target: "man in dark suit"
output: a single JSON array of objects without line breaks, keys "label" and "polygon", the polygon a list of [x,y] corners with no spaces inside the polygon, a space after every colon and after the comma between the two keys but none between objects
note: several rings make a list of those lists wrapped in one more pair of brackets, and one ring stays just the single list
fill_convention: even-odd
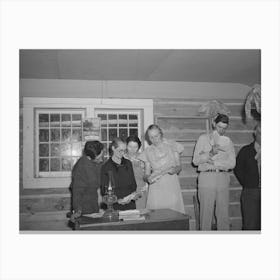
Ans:
[{"label": "man in dark suit", "polygon": [[254,132],[255,140],[250,144],[243,147],[238,154],[236,161],[236,166],[234,172],[238,180],[243,188],[241,195],[241,204],[243,223],[243,230],[261,230],[261,127],[260,122],[256,127]]}]

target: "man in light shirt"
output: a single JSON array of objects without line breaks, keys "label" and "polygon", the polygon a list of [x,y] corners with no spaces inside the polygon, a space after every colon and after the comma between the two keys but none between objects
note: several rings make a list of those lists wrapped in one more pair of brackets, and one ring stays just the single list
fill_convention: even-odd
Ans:
[{"label": "man in light shirt", "polygon": [[261,230],[261,126],[262,125],[258,124],[255,129],[254,135],[256,140],[250,144],[243,147],[239,152],[236,161],[236,166],[234,172],[238,180],[243,188],[241,195],[241,203],[243,223],[243,230]]},{"label": "man in light shirt", "polygon": [[211,230],[212,219],[214,210],[215,207],[215,215],[217,219],[217,230],[229,230],[229,216],[228,212],[229,204],[229,190],[230,176],[228,171],[234,168],[236,163],[234,147],[232,142],[229,137],[224,136],[229,123],[229,119],[227,115],[222,114],[218,114],[213,123],[213,131],[208,134],[204,134],[199,137],[196,144],[193,157],[193,162],[198,168],[199,173],[198,180],[198,197],[200,205],[200,230]]}]

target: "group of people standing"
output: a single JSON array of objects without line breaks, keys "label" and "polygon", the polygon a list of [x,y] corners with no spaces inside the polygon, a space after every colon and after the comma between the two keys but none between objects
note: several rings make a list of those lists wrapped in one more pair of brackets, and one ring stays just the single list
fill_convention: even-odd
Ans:
[{"label": "group of people standing", "polygon": [[[112,206],[117,210],[142,209],[146,208],[153,209],[169,208],[182,213],[185,213],[182,195],[177,174],[181,171],[180,154],[183,150],[183,146],[173,141],[167,140],[163,137],[163,133],[160,127],[154,124],[149,126],[146,132],[147,139],[150,145],[140,153],[142,144],[137,136],[133,135],[124,140],[120,138],[115,138],[110,145],[109,150],[110,158],[103,163],[104,149],[103,144],[98,141],[90,141],[85,144],[84,153],[73,168],[71,188],[72,190],[72,207],[73,211],[72,218],[76,218],[83,214],[99,212],[102,200],[102,196],[106,194],[106,188],[109,184],[109,180],[113,178],[114,191],[118,201]],[[108,175],[111,174],[112,178]]]},{"label": "group of people standing", "polygon": [[[146,131],[146,139],[150,146],[142,149],[142,144],[138,137],[133,135],[124,140],[116,137],[110,145],[109,150],[110,158],[103,163],[104,149],[103,144],[98,141],[90,141],[85,144],[84,153],[73,168],[71,185],[72,193],[72,206],[73,210],[72,219],[84,214],[99,212],[103,196],[109,183],[110,175],[112,174],[114,189],[118,200],[113,206],[115,210],[143,209],[157,209],[168,208],[184,214],[185,210],[178,175],[181,170],[180,155],[185,148],[175,141],[164,139],[162,129],[157,125],[151,124]],[[200,207],[200,230],[211,230],[213,212],[216,217],[218,230],[229,230],[229,190],[230,176],[229,171],[233,170],[242,187],[241,202],[244,230],[260,230],[260,206],[261,194],[260,190],[261,142],[261,131],[260,124],[256,127],[254,142],[242,148],[236,158],[233,144],[230,138],[224,135],[229,124],[228,115],[218,114],[214,120],[212,132],[204,134],[199,137],[195,146],[193,157],[193,164],[197,166],[199,171],[198,182],[198,196]]]},{"label": "group of people standing", "polygon": [[198,197],[200,205],[200,230],[211,230],[213,214],[214,213],[216,217],[218,230],[229,230],[229,192],[230,176],[229,171],[233,170],[236,177],[242,186],[241,198],[242,226],[243,230],[261,230],[261,147],[261,129],[260,122],[256,127],[254,133],[254,141],[250,144],[243,147],[239,152],[236,159],[233,143],[230,138],[224,135],[229,125],[229,116],[222,114],[218,114],[213,122],[213,132],[201,135],[198,140],[195,147],[193,159],[193,163],[198,167],[199,174],[198,179]]}]

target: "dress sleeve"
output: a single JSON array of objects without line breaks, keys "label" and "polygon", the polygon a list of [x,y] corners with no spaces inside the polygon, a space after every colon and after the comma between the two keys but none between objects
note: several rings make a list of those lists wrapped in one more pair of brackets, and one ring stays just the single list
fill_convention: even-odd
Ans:
[{"label": "dress sleeve", "polygon": [[181,154],[184,150],[184,146],[181,144],[177,142],[172,140],[173,141],[169,141],[170,144],[173,152],[178,152],[176,153]]},{"label": "dress sleeve", "polygon": [[149,161],[147,155],[147,149],[145,149],[145,150],[141,152],[138,156],[138,159],[144,162],[148,162]]}]

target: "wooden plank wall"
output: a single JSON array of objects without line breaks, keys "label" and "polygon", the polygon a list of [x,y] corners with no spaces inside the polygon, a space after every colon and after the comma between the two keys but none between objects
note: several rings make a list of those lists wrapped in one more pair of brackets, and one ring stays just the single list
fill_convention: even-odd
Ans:
[{"label": "wooden plank wall", "polygon": [[[185,149],[182,156],[182,170],[179,176],[186,212],[191,217],[190,224],[190,230],[196,230],[196,224],[193,200],[193,196],[197,194],[197,175],[196,168],[191,164],[194,147],[199,135],[206,131],[205,119],[198,118],[198,109],[206,100],[158,99],[154,101],[154,109],[155,121],[162,129],[166,138],[174,139],[184,145]],[[243,145],[247,144],[253,140],[252,134],[255,123],[253,120],[245,124],[242,121],[243,100],[222,100],[227,105],[231,112],[230,117],[230,123],[227,133],[234,143],[236,154]],[[231,172],[230,195],[230,202],[229,209],[231,230],[240,230],[242,225],[240,202],[241,187]]]},{"label": "wooden plank wall", "polygon": [[[180,174],[180,180],[186,211],[191,217],[190,224],[190,229],[195,231],[195,220],[193,198],[197,191],[197,176],[196,169],[191,165],[192,155],[196,139],[200,134],[205,132],[205,120],[189,117],[197,117],[197,111],[200,105],[208,100],[155,99],[154,102],[154,109],[155,119],[162,128],[166,137],[181,142],[185,148],[182,158],[183,171]],[[68,230],[66,215],[70,208],[70,194],[67,186],[63,189],[49,188],[51,189],[23,189],[22,184],[22,105],[21,103],[20,114],[20,165],[21,169],[20,174],[20,230]],[[236,153],[243,145],[252,141],[252,130],[255,123],[243,124],[241,118],[243,100],[226,100],[225,102],[231,111],[231,118],[228,133],[235,145]],[[230,196],[230,206],[229,204],[231,227],[232,231],[241,229],[240,197],[241,188],[233,174],[231,175]]]}]

